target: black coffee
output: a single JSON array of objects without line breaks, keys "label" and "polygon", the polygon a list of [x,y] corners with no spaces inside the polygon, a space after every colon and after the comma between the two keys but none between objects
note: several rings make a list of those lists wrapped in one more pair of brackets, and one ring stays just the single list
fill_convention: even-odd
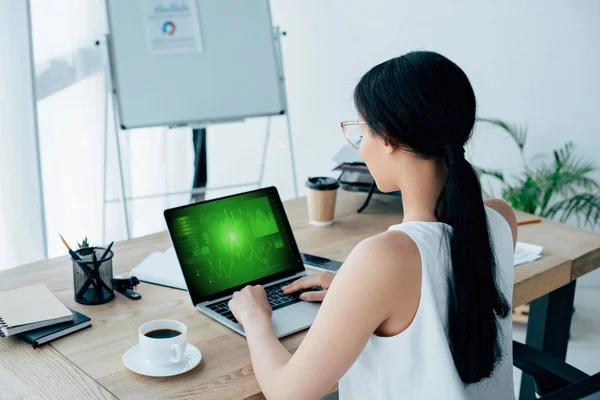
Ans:
[{"label": "black coffee", "polygon": [[181,334],[179,331],[171,329],[156,329],[145,333],[145,336],[150,338],[159,339],[163,339],[172,338],[177,336]]}]

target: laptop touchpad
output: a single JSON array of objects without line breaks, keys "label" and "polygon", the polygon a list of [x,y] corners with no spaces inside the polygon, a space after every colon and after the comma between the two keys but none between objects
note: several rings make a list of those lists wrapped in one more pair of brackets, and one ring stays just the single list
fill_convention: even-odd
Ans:
[{"label": "laptop touchpad", "polygon": [[274,311],[272,317],[272,323],[277,337],[281,337],[286,334],[290,334],[308,328],[312,323],[317,314],[320,307],[320,303],[308,302],[303,301]]}]

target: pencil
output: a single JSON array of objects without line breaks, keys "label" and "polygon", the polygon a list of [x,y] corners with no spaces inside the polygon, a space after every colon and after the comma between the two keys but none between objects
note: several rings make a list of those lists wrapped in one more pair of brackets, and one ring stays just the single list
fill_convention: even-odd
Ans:
[{"label": "pencil", "polygon": [[70,247],[67,243],[65,239],[59,234],[60,237],[63,243],[67,249],[72,258],[76,260],[82,260]]},{"label": "pencil", "polygon": [[541,218],[535,218],[533,219],[526,220],[520,221],[518,221],[517,224],[518,226],[537,223],[543,222]]}]

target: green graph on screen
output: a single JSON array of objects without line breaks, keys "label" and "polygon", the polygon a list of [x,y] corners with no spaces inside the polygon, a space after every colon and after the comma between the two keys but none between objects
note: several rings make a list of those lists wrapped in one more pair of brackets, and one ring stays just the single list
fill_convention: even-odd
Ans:
[{"label": "green graph on screen", "polygon": [[187,279],[192,281],[199,293],[204,296],[214,293],[285,270],[294,264],[293,255],[286,244],[270,201],[264,193],[252,192],[247,194],[176,210],[170,217],[171,234]]},{"label": "green graph on screen", "polygon": [[209,264],[212,277],[216,277],[220,279],[224,278],[231,278],[234,269],[236,265],[241,265],[240,260],[242,258],[249,263],[255,262],[265,264],[265,266],[269,267],[269,257],[272,246],[269,244],[266,255],[264,258],[260,256],[258,252],[257,253],[252,245],[247,256],[244,251],[244,250],[236,238],[232,234],[231,239],[231,249],[230,254],[231,256],[228,264],[224,265],[223,261],[227,262],[229,260],[218,260],[219,264],[216,267],[209,259],[208,264]]},{"label": "green graph on screen", "polygon": [[253,234],[256,237],[266,236],[278,232],[278,228],[267,197],[264,197],[248,201],[249,207],[253,210],[250,215],[250,222]]}]

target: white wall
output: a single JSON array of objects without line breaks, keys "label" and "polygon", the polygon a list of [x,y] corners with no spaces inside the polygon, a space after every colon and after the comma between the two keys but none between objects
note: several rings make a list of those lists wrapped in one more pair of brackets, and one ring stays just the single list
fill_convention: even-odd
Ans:
[{"label": "white wall", "polygon": [[[414,49],[428,49],[438,51],[458,63],[467,73],[476,91],[480,116],[497,117],[529,125],[530,135],[526,151],[528,156],[549,152],[569,140],[575,141],[581,155],[600,162],[600,121],[597,117],[600,100],[600,4],[597,0],[511,1],[472,1],[344,0],[271,0],[274,21],[289,33],[283,40],[284,63],[288,78],[287,87],[298,165],[298,174],[301,182],[309,175],[330,173],[332,154],[344,143],[338,122],[357,117],[352,102],[352,90],[362,74],[375,64]],[[519,168],[519,158],[516,149],[492,130],[479,129],[474,145],[467,154],[478,165],[512,170]],[[233,156],[245,159],[249,156],[231,145],[230,136],[243,135],[248,140],[262,138],[260,129],[246,128],[243,133],[229,133],[229,128],[223,127],[218,135],[209,135],[210,144],[219,156],[227,147]],[[277,183],[288,178],[289,171],[284,156],[270,179]],[[211,168],[210,176],[215,182],[222,177],[229,181],[233,175],[222,166]],[[284,187],[283,197],[291,197],[291,188]],[[600,180],[598,171],[593,177]]]},{"label": "white wall", "polygon": [[[303,181],[310,175],[332,175],[330,157],[345,143],[338,122],[357,117],[352,102],[352,90],[362,74],[375,64],[414,49],[428,49],[438,51],[456,61],[469,75],[477,94],[480,116],[498,117],[530,125],[527,157],[555,149],[569,139],[576,143],[582,156],[600,162],[599,122],[595,114],[600,102],[600,3],[596,0],[466,1],[350,0],[271,0],[274,22],[289,33],[282,39],[290,113],[295,144],[300,194],[304,193]],[[100,73],[79,86],[40,103],[42,164],[52,166],[55,158],[73,156],[64,146],[65,130],[100,144],[103,116],[102,77]],[[257,181],[267,120],[255,119],[244,123],[210,127],[208,141],[209,187]],[[190,133],[181,132],[168,153],[178,159],[177,165],[155,158],[165,147],[154,140],[155,148],[145,148],[138,140],[148,141],[149,135],[130,135],[125,156],[133,181],[128,190],[131,194],[185,188],[192,174]],[[51,26],[43,23],[47,5],[45,0],[35,0],[34,41],[37,62],[66,52],[101,35],[105,24],[101,0],[79,7]],[[44,183],[47,194],[49,235],[60,231],[76,239],[87,233],[100,241],[100,224],[82,220],[71,211],[56,210],[70,195],[52,183],[63,178],[64,168],[44,168]],[[0,66],[26,64],[0,76],[3,88],[25,85],[17,93],[26,93],[31,84],[27,69],[25,27],[11,28],[21,19],[9,18],[9,13],[2,13],[7,40],[1,42]],[[39,194],[34,187],[21,196],[13,192],[14,182],[7,186],[3,176],[2,209],[13,209],[12,204],[26,204],[31,221],[2,215],[3,226],[10,227],[0,238],[15,234],[35,242],[41,234]],[[475,164],[518,171],[520,161],[516,149],[491,129],[479,129],[468,155]],[[284,199],[293,197],[284,117],[276,117],[273,121],[265,183],[277,185]],[[132,212],[135,236],[165,229],[161,209],[186,201],[187,195],[175,199],[138,201],[139,209]],[[10,107],[0,109],[1,128],[32,133],[32,118],[14,117]],[[109,206],[107,241],[124,238],[119,204]],[[18,159],[27,178],[18,177],[22,182],[36,182],[35,160],[25,157]],[[72,179],[79,175],[99,177],[102,165],[97,157],[92,165],[69,172]],[[25,136],[2,136],[11,145],[32,149],[29,133]],[[113,173],[109,181],[109,196],[116,197],[117,177]],[[63,251],[56,239],[52,243],[51,256]],[[100,214],[100,202],[85,202]],[[77,113],[70,113],[73,102],[83,105]],[[209,192],[213,197],[240,189]],[[58,100],[65,96],[77,97],[70,103]],[[13,1],[2,0],[2,7],[13,7]],[[14,104],[20,98],[8,96],[5,100]],[[31,113],[31,103],[19,108]],[[11,259],[12,266],[28,261]],[[6,57],[6,51],[14,51],[15,57]],[[112,147],[109,166],[115,162]],[[28,142],[9,142],[17,137]],[[592,175],[600,181],[600,171]],[[53,35],[50,41],[40,40]],[[62,150],[50,151],[48,146]],[[21,154],[10,150],[6,154]]]},{"label": "white wall", "polygon": [[32,79],[29,34],[28,1],[0,0],[0,270],[15,265],[36,261],[45,257],[46,250],[43,226],[42,200],[40,192],[35,118],[36,118]]},{"label": "white wall", "polygon": [[[572,139],[586,157],[596,159],[600,149],[600,141],[596,139],[600,124],[594,114],[600,102],[600,68],[599,39],[600,2],[593,0],[572,2],[567,0],[518,2],[466,1],[443,1],[373,0],[369,2],[353,0],[303,1],[270,0],[274,22],[289,33],[282,40],[290,114],[294,138],[300,194],[304,193],[303,181],[310,175],[333,175],[331,157],[345,142],[338,122],[357,117],[352,102],[352,91],[359,78],[375,64],[414,49],[431,49],[445,54],[464,68],[473,83],[479,103],[479,116],[500,117],[518,123],[527,123],[530,128],[527,156],[546,153]],[[257,181],[267,120],[260,118],[241,123],[210,127],[208,133],[209,187]],[[184,187],[192,176],[191,141],[182,134],[173,150],[187,161],[171,165],[160,158],[161,144],[155,141],[144,147],[140,141],[148,142],[149,134],[130,133],[131,153],[126,149],[124,156],[131,170],[131,183],[128,192],[137,195]],[[274,117],[264,185],[277,185],[284,200],[294,196],[284,117]],[[509,142],[490,129],[481,129],[468,155],[477,165],[518,171],[520,161],[517,151]],[[164,229],[162,209],[187,201],[186,195],[176,199],[135,201],[132,217],[135,237]],[[50,218],[51,231],[61,230],[74,237],[80,237],[85,232],[92,234],[90,224],[66,223],[64,213]],[[122,217],[118,204],[113,204],[106,215],[110,223],[107,240],[123,238]],[[208,198],[242,190],[237,189],[209,191]],[[49,201],[60,200],[61,194],[48,195]],[[109,186],[114,189],[117,182],[113,173]],[[149,168],[153,160],[160,161],[155,168]],[[85,31],[72,26],[68,32]],[[86,16],[94,11],[78,10]],[[92,125],[99,131],[100,121]],[[160,172],[169,166],[167,175]],[[46,36],[56,28],[49,27]],[[102,97],[95,94],[99,105]],[[99,119],[103,115],[96,106]]]}]

